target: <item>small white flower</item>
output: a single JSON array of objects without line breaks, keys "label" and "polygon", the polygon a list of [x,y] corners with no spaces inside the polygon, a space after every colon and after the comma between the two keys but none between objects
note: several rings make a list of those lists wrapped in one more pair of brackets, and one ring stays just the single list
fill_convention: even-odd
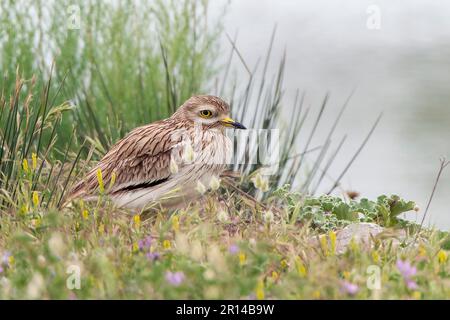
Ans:
[{"label": "small white flower", "polygon": [[205,280],[212,280],[214,279],[216,275],[214,271],[215,270],[209,269],[208,269],[204,272],[203,276]]},{"label": "small white flower", "polygon": [[44,267],[46,263],[46,260],[44,256],[43,255],[39,255],[37,259],[37,261],[39,265],[39,266]]},{"label": "small white flower", "polygon": [[255,187],[263,192],[267,192],[269,189],[269,184],[268,179],[263,176],[259,173],[258,172],[252,180],[253,183]]},{"label": "small white flower", "polygon": [[65,246],[63,238],[60,233],[53,233],[51,237],[48,242],[48,245],[50,250],[52,254],[58,257],[60,257],[64,254],[65,250]]},{"label": "small white flower", "polygon": [[3,277],[0,278],[0,288],[2,288],[2,292],[4,296],[7,296],[11,294],[12,289],[12,285],[9,279],[3,276]]},{"label": "small white flower", "polygon": [[197,261],[201,261],[202,260],[204,256],[204,251],[201,242],[198,240],[194,240],[192,243],[191,247],[190,254],[193,259]]},{"label": "small white flower", "polygon": [[214,175],[211,179],[210,184],[210,189],[214,191],[219,189],[220,185],[220,179],[219,179],[215,176]]},{"label": "small white flower", "polygon": [[178,166],[174,159],[171,158],[170,163],[170,167],[169,165],[170,171],[172,174],[176,174],[178,171]]},{"label": "small white flower", "polygon": [[191,144],[186,144],[184,148],[183,159],[184,157],[185,162],[190,163],[191,163],[194,161],[195,157],[195,153],[193,149]]},{"label": "small white flower", "polygon": [[207,259],[209,263],[214,269],[218,274],[225,273],[227,270],[227,264],[225,260],[224,256],[220,249],[217,245],[212,245],[208,248],[207,255]]},{"label": "small white flower", "polygon": [[274,216],[273,212],[269,210],[269,211],[264,212],[263,217],[263,218],[266,223],[272,223],[274,220]]},{"label": "small white flower", "polygon": [[267,179],[264,179],[262,184],[260,188],[260,189],[262,192],[266,192],[269,191],[269,184]]},{"label": "small white flower", "polygon": [[175,240],[176,247],[177,251],[181,253],[181,254],[188,255],[191,249],[190,246],[187,235],[181,233],[177,233]]},{"label": "small white flower", "polygon": [[224,223],[229,221],[229,216],[227,212],[223,210],[222,210],[218,212],[217,217],[220,222]]},{"label": "small white flower", "polygon": [[197,184],[196,189],[200,194],[204,194],[206,191],[206,187],[200,182],[202,181],[197,181]]},{"label": "small white flower", "polygon": [[207,286],[204,291],[205,298],[211,300],[216,300],[220,297],[221,291],[218,286],[212,285],[208,286]]},{"label": "small white flower", "polygon": [[41,274],[36,272],[33,276],[27,287],[27,294],[28,298],[33,299],[41,298],[40,297],[45,286],[45,282],[43,277]]}]

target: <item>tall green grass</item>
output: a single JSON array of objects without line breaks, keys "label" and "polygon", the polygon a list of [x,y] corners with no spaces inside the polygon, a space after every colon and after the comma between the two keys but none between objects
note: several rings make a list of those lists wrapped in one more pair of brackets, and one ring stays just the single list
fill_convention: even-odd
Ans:
[{"label": "tall green grass", "polygon": [[[217,51],[216,35],[221,31],[221,20],[211,25],[208,21],[208,1],[170,0],[135,1],[131,0],[101,1],[80,0],[44,1],[19,0],[15,1],[1,1],[0,6],[0,72],[3,76],[0,85],[7,92],[14,90],[15,70],[18,65],[26,80],[37,73],[48,79],[52,62],[55,61],[55,77],[58,81],[68,78],[57,103],[69,101],[75,106],[73,116],[63,119],[59,143],[67,142],[74,120],[77,126],[75,143],[88,137],[104,149],[134,127],[170,115],[177,105],[195,93],[205,92],[209,81],[215,70],[214,62]],[[80,22],[78,29],[73,23],[74,19]],[[79,16],[72,10],[79,7]]]},{"label": "tall green grass", "polygon": [[[59,85],[56,90],[52,90],[52,77],[45,83],[40,79],[33,78],[29,80],[22,79],[17,72],[15,86],[9,96],[3,90],[0,95],[0,209],[12,208],[26,212],[28,208],[20,208],[20,203],[29,203],[32,197],[40,197],[42,204],[45,197],[45,205],[54,204],[58,193],[65,187],[72,174],[63,171],[70,167],[71,172],[78,161],[72,158],[72,147],[73,133],[62,150],[55,145],[59,138],[57,132],[61,125],[63,114],[68,112],[72,109],[68,103],[56,104],[63,84]],[[41,85],[43,89],[38,89]]]}]

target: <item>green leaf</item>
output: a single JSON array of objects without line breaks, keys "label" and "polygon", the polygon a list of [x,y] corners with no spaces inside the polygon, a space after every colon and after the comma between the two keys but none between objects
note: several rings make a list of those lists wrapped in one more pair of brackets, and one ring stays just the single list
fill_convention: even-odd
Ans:
[{"label": "green leaf", "polygon": [[341,203],[334,207],[332,212],[336,215],[337,218],[341,220],[356,221],[358,217],[357,212],[352,212],[349,205],[343,202],[341,202]]}]

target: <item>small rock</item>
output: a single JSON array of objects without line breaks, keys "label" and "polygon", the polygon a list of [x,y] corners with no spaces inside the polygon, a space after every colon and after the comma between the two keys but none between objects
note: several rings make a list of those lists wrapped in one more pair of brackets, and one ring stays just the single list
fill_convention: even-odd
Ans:
[{"label": "small rock", "polygon": [[352,239],[353,238],[357,243],[362,244],[366,246],[370,245],[371,240],[371,236],[374,237],[384,231],[384,228],[374,223],[355,223],[348,225],[343,229],[337,232],[336,241],[336,253],[340,254],[345,252]]},{"label": "small rock", "polygon": [[[403,239],[407,236],[404,230],[398,230],[386,229],[375,223],[353,223],[348,225],[341,230],[336,231],[336,254],[341,254],[346,251],[352,239],[364,249],[370,249],[373,244],[372,237],[374,238],[379,237],[392,239],[394,245],[398,245],[400,243],[399,239]],[[314,246],[320,246],[319,236],[310,239],[310,244]]]}]

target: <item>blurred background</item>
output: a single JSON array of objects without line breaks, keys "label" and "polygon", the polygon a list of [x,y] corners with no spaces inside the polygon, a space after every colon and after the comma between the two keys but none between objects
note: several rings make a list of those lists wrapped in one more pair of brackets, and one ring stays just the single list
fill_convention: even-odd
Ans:
[{"label": "blurred background", "polygon": [[[272,53],[274,63],[281,59],[285,49],[286,53],[285,91],[284,100],[287,104],[294,99],[296,89],[304,90],[306,104],[319,108],[326,92],[331,93],[321,128],[329,127],[341,106],[353,89],[354,93],[336,131],[336,137],[347,133],[348,137],[329,173],[334,177],[338,176],[349,155],[357,148],[380,112],[385,114],[365,148],[349,170],[342,182],[346,189],[356,190],[366,197],[373,198],[384,193],[393,193],[417,202],[423,213],[437,174],[440,156],[450,156],[450,74],[447,69],[450,63],[450,5],[448,1],[411,0],[406,2],[353,0],[341,1],[326,0],[304,1],[247,0],[243,1],[231,1],[225,19],[224,28],[232,38],[237,34],[236,44],[243,58],[251,66],[265,53],[273,30],[276,24],[275,46]],[[430,223],[445,229],[450,228],[450,171],[446,170],[443,175],[430,208]],[[379,9],[379,29],[370,29],[371,25],[369,20]],[[230,48],[230,42],[224,35],[221,39],[221,48]],[[269,73],[275,73],[278,68],[278,63],[269,64]],[[293,115],[284,108],[286,122]],[[239,70],[241,77],[248,76],[244,67]],[[212,6],[217,9],[223,6],[215,1]],[[409,214],[409,218],[416,219],[415,214]]]},{"label": "blurred background", "polygon": [[[334,193],[340,194],[353,189],[369,199],[384,194],[395,194],[418,203],[422,211],[408,215],[408,219],[421,219],[437,173],[441,156],[450,156],[450,116],[449,95],[450,74],[447,67],[450,63],[450,3],[445,1],[411,0],[407,2],[351,0],[339,3],[332,0],[297,1],[253,0],[225,1],[167,0],[58,1],[1,0],[0,5],[0,87],[6,97],[14,95],[16,72],[26,79],[24,90],[31,90],[37,101],[34,109],[18,107],[17,114],[25,115],[30,110],[30,123],[47,117],[52,105],[60,107],[52,115],[50,128],[37,135],[24,125],[24,132],[5,136],[5,145],[16,144],[17,137],[33,137],[26,149],[1,153],[1,172],[9,177],[15,172],[3,159],[30,157],[32,151],[51,160],[72,162],[81,145],[95,146],[94,158],[98,157],[114,142],[132,128],[170,115],[177,106],[192,94],[207,93],[220,95],[232,102],[234,116],[256,128],[278,128],[285,133],[294,127],[292,148],[284,143],[283,172],[275,179],[274,186],[293,181],[294,189],[310,179],[318,185],[317,193],[327,192],[360,146],[379,114],[383,111],[383,117],[367,144],[346,173]],[[328,159],[343,137],[348,136],[321,182],[320,171],[325,161],[315,169],[319,152],[308,153],[302,166],[286,156],[303,151],[325,96],[329,92],[328,100],[309,147],[322,146],[342,106],[353,91],[352,97],[331,138],[330,148],[324,158]],[[426,222],[443,229],[450,228],[450,171],[444,171]],[[298,92],[304,95],[303,114],[308,107],[310,111],[300,131],[294,124],[299,116],[299,108],[294,106]],[[47,150],[42,150],[41,136],[49,141]],[[0,117],[2,127],[8,122],[15,131],[14,122],[7,120]],[[252,95],[246,90],[251,84],[254,89]],[[310,169],[316,170],[315,175],[307,174]],[[78,153],[85,159],[87,151]]]}]

